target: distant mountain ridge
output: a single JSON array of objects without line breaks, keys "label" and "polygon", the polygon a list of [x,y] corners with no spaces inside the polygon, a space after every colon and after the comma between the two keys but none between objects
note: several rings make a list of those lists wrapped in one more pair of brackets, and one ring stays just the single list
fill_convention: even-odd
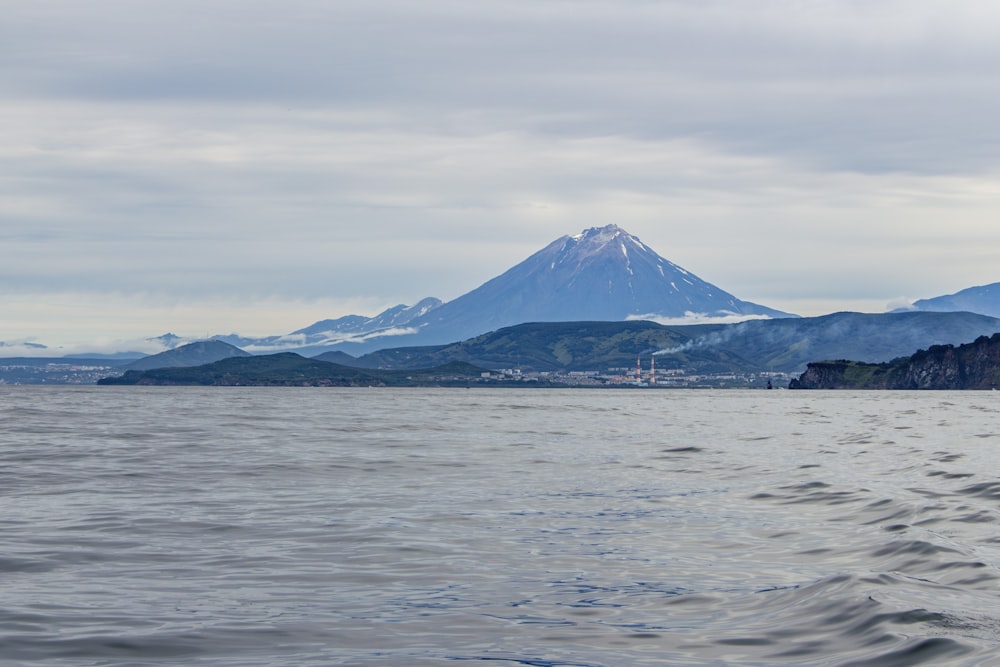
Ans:
[{"label": "distant mountain ridge", "polygon": [[300,335],[312,336],[319,335],[335,338],[339,334],[364,334],[387,330],[397,327],[404,327],[415,319],[423,316],[442,305],[442,300],[428,296],[412,306],[401,304],[388,309],[371,318],[367,318],[363,316],[351,315],[336,319],[328,319],[317,322],[307,327],[295,331],[289,336]]},{"label": "distant mountain ridge", "polygon": [[426,314],[442,304],[441,300],[428,296],[412,306],[400,304],[387,309],[373,317],[352,314],[338,318],[322,320],[288,334],[257,338],[245,337],[237,334],[215,335],[213,339],[253,351],[266,351],[276,349],[294,349],[301,352],[323,350],[344,343],[362,343],[371,338],[387,338],[408,333],[414,333],[416,329],[408,328],[411,321]]},{"label": "distant mountain ridge", "polygon": [[967,288],[953,294],[918,300],[911,305],[910,310],[938,312],[957,312],[961,311],[977,313],[994,317],[1000,317],[1000,282]]},{"label": "distant mountain ridge", "polygon": [[122,365],[120,369],[125,371],[132,370],[138,371],[162,368],[170,368],[189,367],[219,361],[227,358],[252,356],[251,354],[237,347],[218,340],[209,340],[190,343]]}]

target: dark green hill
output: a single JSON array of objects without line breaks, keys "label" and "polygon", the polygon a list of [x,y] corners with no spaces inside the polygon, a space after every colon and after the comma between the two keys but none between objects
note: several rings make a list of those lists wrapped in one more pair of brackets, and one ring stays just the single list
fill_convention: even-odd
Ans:
[{"label": "dark green hill", "polygon": [[800,373],[814,359],[856,359],[867,362],[882,362],[911,353],[915,349],[941,344],[958,344],[1000,331],[1000,319],[969,313],[920,312],[869,314],[845,312],[818,317],[750,321],[734,324],[666,326],[647,321],[601,322],[532,323],[508,327],[461,342],[445,345],[385,349],[365,355],[349,363],[356,367],[401,369],[431,366],[457,359],[488,368],[518,368],[536,371],[604,370],[619,367],[634,367],[637,357],[656,353],[656,366],[660,369],[682,368],[691,373],[750,372],[764,370]]},{"label": "dark green hill", "polygon": [[609,368],[634,368],[638,356],[642,356],[644,365],[649,365],[646,357],[660,350],[690,347],[674,354],[657,356],[656,362],[658,369],[685,368],[707,373],[754,370],[754,364],[727,349],[692,346],[693,339],[682,331],[683,327],[668,327],[646,321],[622,322],[589,322],[531,323],[508,327],[461,342],[448,345],[387,349],[371,353],[358,359],[358,363],[370,367],[403,369],[436,365],[451,360],[457,360],[492,369],[513,368],[536,371],[566,371],[605,370]]},{"label": "dark green hill", "polygon": [[484,369],[458,362],[420,370],[394,371],[359,369],[302,357],[292,352],[271,355],[244,357],[233,357],[201,366],[177,368],[162,368],[143,371],[128,371],[122,376],[102,379],[97,383],[103,385],[180,385],[227,386],[402,386],[466,384],[471,380],[479,378]]},{"label": "dark green hill", "polygon": [[348,354],[338,350],[330,351],[311,357],[318,360],[350,367],[363,367],[358,364],[358,359]]}]

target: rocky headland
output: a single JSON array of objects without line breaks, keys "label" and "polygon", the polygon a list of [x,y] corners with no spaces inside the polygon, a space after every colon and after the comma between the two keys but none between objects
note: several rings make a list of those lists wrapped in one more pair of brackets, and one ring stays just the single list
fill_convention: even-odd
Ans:
[{"label": "rocky headland", "polygon": [[960,345],[936,345],[906,357],[883,363],[868,363],[844,360],[813,362],[808,364],[807,369],[798,379],[791,382],[789,389],[879,389],[902,390],[986,390],[1000,388],[1000,332],[989,337],[983,335],[971,343]]}]

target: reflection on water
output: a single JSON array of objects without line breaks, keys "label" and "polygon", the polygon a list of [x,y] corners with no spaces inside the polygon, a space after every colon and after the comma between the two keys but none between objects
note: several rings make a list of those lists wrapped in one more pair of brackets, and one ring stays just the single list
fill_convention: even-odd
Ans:
[{"label": "reflection on water", "polygon": [[16,387],[0,390],[0,488],[4,548],[0,554],[0,653],[9,665],[439,665],[481,661],[513,665],[998,665],[1000,476],[996,465],[1000,402],[995,393],[866,393],[715,391],[213,389]]}]

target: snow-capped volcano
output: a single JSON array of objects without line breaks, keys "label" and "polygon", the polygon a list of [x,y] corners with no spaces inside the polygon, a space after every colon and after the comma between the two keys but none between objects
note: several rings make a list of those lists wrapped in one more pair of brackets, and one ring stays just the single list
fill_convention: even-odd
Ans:
[{"label": "snow-capped volcano", "polygon": [[576,235],[561,237],[496,278],[412,321],[410,326],[419,326],[422,333],[447,329],[455,341],[506,326],[525,322],[598,320],[617,321],[633,318],[682,318],[692,313],[713,317],[748,316],[789,317],[786,313],[741,300],[660,256],[637,238],[616,225],[588,229]]},{"label": "snow-capped volcano", "polygon": [[426,299],[413,306],[396,306],[372,318],[356,315],[321,321],[287,335],[255,340],[231,336],[215,338],[256,351],[297,347],[313,351],[338,349],[354,355],[384,348],[452,343],[508,326],[529,322],[592,321],[620,321],[628,319],[682,319],[693,313],[708,317],[759,316],[788,318],[788,314],[739,299],[658,255],[640,240],[614,224],[561,237],[502,274],[454,300],[443,304],[436,299]]}]

